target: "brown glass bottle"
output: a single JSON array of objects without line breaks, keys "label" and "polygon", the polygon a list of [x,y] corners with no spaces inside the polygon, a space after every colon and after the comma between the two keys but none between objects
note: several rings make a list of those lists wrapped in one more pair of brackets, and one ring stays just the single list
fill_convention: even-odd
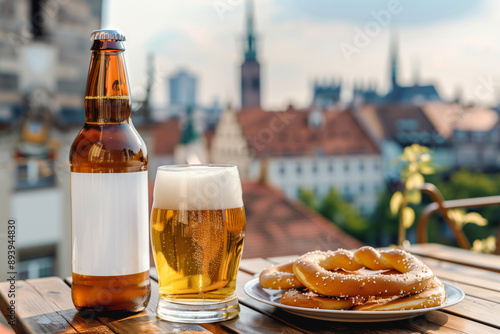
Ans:
[{"label": "brown glass bottle", "polygon": [[131,122],[131,102],[123,53],[125,37],[119,32],[112,30],[101,30],[92,32],[91,59],[85,94],[85,124],[73,143],[70,152],[72,220],[72,262],[73,272],[72,295],[73,303],[78,310],[113,311],[141,311],[146,307],[150,297],[147,170],[147,153],[146,146]]}]

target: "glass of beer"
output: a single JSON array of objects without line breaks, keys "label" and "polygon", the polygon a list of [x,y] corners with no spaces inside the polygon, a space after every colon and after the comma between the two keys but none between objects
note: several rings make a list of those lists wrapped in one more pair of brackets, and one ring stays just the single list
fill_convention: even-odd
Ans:
[{"label": "glass of beer", "polygon": [[236,293],[236,279],[244,242],[246,218],[243,205],[241,184],[237,167],[233,165],[174,165],[158,167],[155,183],[153,206],[151,217],[151,229],[152,247],[158,274],[160,297],[157,309],[157,316],[162,319],[171,321],[193,323],[202,323],[226,320],[236,317],[240,311]]}]

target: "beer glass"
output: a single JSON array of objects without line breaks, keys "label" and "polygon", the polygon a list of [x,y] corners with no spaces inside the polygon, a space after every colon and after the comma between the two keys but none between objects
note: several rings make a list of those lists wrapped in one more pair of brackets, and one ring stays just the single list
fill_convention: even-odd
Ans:
[{"label": "beer glass", "polygon": [[236,279],[244,241],[246,220],[243,206],[241,185],[237,167],[233,165],[174,165],[158,167],[155,183],[153,206],[151,217],[151,231],[152,247],[158,275],[160,297],[157,309],[157,316],[162,319],[179,322],[197,323],[223,321],[236,317],[240,311],[236,293]]}]

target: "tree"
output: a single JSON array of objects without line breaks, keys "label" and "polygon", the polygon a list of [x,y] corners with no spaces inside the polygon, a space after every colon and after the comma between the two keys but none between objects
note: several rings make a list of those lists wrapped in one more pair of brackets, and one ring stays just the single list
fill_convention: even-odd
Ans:
[{"label": "tree", "polygon": [[368,231],[368,223],[360,214],[358,210],[349,203],[343,200],[335,189],[331,189],[321,202],[319,208],[319,212],[325,217],[337,225],[350,234],[361,239],[365,239]]},{"label": "tree", "polygon": [[317,206],[318,199],[313,191],[303,189],[299,189],[298,198],[299,200],[307,206],[314,211],[317,211],[318,207]]},{"label": "tree", "polygon": [[301,189],[298,196],[299,200],[309,207],[323,216],[348,233],[359,239],[366,241],[368,236],[369,226],[368,222],[361,216],[356,208],[341,198],[337,191],[333,189],[330,190],[327,195],[320,199],[312,191]]}]

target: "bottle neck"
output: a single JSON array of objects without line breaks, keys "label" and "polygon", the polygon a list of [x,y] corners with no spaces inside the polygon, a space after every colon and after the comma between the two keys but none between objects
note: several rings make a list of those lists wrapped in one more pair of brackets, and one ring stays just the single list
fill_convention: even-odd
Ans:
[{"label": "bottle neck", "polygon": [[121,43],[110,41],[95,41],[91,49],[92,53],[87,82],[85,94],[85,114],[87,123],[121,123],[130,121],[131,113],[131,102],[123,53],[124,49]]}]

